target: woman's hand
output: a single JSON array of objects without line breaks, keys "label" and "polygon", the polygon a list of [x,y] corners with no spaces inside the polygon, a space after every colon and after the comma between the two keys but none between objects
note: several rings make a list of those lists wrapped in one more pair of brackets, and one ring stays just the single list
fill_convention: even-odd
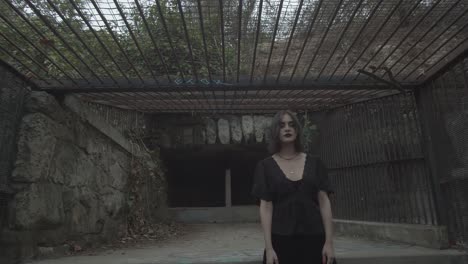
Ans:
[{"label": "woman's hand", "polygon": [[279,264],[279,262],[276,254],[274,250],[272,248],[270,249],[266,249],[266,263],[269,264]]},{"label": "woman's hand", "polygon": [[331,242],[325,242],[322,252],[322,264],[332,264],[335,258],[334,251],[333,243]]}]

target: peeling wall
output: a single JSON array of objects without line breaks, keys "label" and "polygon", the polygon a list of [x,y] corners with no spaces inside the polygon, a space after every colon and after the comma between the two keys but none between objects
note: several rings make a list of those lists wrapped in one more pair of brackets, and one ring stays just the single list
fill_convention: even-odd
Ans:
[{"label": "peeling wall", "polygon": [[220,144],[224,145],[231,144],[262,144],[267,142],[271,135],[269,127],[271,123],[272,116],[256,115],[244,115],[240,116],[234,115],[210,116],[206,115],[197,116],[183,115],[164,115],[154,115],[151,122],[150,127],[151,134],[149,135],[153,144],[157,144],[165,148],[179,147],[190,145],[205,145]]}]

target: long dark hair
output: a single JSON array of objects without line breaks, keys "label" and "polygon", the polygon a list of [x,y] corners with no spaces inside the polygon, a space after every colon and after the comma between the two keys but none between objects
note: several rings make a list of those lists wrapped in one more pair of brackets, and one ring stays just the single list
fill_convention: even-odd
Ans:
[{"label": "long dark hair", "polygon": [[269,144],[269,150],[272,155],[280,151],[281,147],[280,133],[280,125],[282,117],[287,114],[292,118],[295,128],[297,136],[294,143],[295,149],[298,153],[304,151],[303,140],[303,132],[302,127],[295,113],[289,110],[282,110],[278,112],[273,118],[271,124],[271,138]]}]

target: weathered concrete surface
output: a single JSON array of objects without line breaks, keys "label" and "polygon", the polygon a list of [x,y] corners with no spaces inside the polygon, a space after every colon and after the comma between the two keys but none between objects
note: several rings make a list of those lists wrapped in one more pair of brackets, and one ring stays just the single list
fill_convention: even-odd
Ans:
[{"label": "weathered concrete surface", "polygon": [[[446,227],[436,226],[420,225],[398,224],[381,223],[360,221],[353,221],[334,219],[336,233],[347,236],[357,236],[375,240],[392,241],[403,243],[407,243],[431,248],[442,249],[448,247],[448,239]],[[196,223],[228,223],[259,222],[259,217],[258,206],[235,206],[230,208],[224,207],[204,207],[174,208],[170,208],[171,216],[177,221],[191,224]]]},{"label": "weathered concrete surface", "polygon": [[337,233],[347,235],[355,235],[373,239],[392,241],[407,243],[426,247],[439,249],[448,248],[448,236],[446,227],[440,226],[418,225],[384,223],[357,221],[341,220],[335,220],[335,229]]},{"label": "weathered concrete surface", "polygon": [[216,123],[213,119],[209,118],[208,117],[205,121],[206,129],[206,133],[207,143],[210,144],[214,144],[216,143],[217,135],[217,127]]},{"label": "weathered concrete surface", "polygon": [[259,220],[258,206],[234,206],[230,207],[194,207],[174,208],[170,208],[170,216],[176,221],[184,223],[231,223],[254,222],[258,222]]},{"label": "weathered concrete surface", "polygon": [[246,142],[249,142],[251,139],[253,135],[254,130],[253,117],[249,115],[244,115],[246,116],[242,116],[241,120],[242,126],[243,136]]},{"label": "weathered concrete surface", "polygon": [[[170,240],[130,249],[111,250],[96,252],[90,256],[78,256],[32,262],[36,264],[76,264],[80,263],[97,264],[165,264],[195,263],[199,264],[228,263],[260,264],[264,244],[260,224],[226,224],[188,225],[184,235]],[[352,239],[338,236],[335,240],[335,253],[340,264],[449,264],[464,264],[468,259],[465,253],[454,250],[441,250],[429,249],[416,246]]]},{"label": "weathered concrete surface", "polygon": [[238,144],[242,142],[242,137],[243,139],[242,132],[242,128],[241,121],[240,117],[236,116],[232,116],[231,118],[230,116],[230,130],[232,139],[234,143]]},{"label": "weathered concrete surface", "polygon": [[230,142],[230,126],[228,120],[224,119],[220,118],[222,119],[218,119],[218,137],[222,145],[223,144],[229,144]]}]

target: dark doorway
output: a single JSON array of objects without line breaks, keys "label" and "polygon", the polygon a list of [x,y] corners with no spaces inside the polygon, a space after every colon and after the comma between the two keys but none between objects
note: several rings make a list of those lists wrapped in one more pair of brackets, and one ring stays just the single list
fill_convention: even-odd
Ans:
[{"label": "dark doorway", "polygon": [[217,207],[225,205],[225,180],[224,178],[226,165],[222,153],[215,151],[208,151],[201,149],[192,148],[167,150],[162,152],[163,159],[167,168],[168,192],[169,207]]},{"label": "dark doorway", "polygon": [[206,145],[172,149],[164,149],[160,152],[167,169],[168,191],[168,199],[170,207],[222,207],[226,206],[226,170],[231,169],[231,197],[232,205],[251,205],[256,203],[251,195],[251,191],[255,167],[258,161],[268,156],[265,145],[251,145],[247,146],[231,145]]},{"label": "dark doorway", "polygon": [[268,154],[264,145],[259,146],[253,146],[245,147],[241,149],[232,151],[230,163],[231,173],[231,182],[232,204],[235,205],[251,205],[255,204],[255,200],[251,194],[252,187],[255,168],[258,161],[265,158]]}]

